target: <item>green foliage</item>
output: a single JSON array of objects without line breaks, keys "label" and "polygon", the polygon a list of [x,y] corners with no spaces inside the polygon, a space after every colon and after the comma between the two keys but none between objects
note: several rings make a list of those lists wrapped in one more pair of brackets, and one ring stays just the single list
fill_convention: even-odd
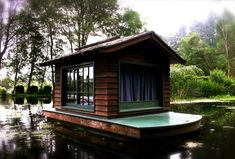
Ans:
[{"label": "green foliage", "polygon": [[5,97],[7,94],[7,90],[4,88],[0,86],[0,95],[1,97]]},{"label": "green foliage", "polygon": [[38,87],[36,86],[30,86],[28,89],[28,93],[31,94],[37,94],[38,92]]},{"label": "green foliage", "polygon": [[52,92],[52,87],[48,85],[47,85],[42,88],[44,89],[39,89],[39,93],[42,94],[49,94],[49,96]]},{"label": "green foliage", "polygon": [[209,76],[211,81],[218,84],[222,85],[226,87],[231,85],[233,83],[231,79],[226,76],[226,73],[221,70],[212,70],[214,71],[210,71],[210,76]]},{"label": "green foliage", "polygon": [[2,66],[2,61],[4,54],[6,54],[11,46],[12,42],[13,44],[15,39],[11,38],[15,36],[15,32],[17,25],[17,19],[16,17],[18,13],[17,11],[17,7],[16,7],[18,2],[9,0],[8,1],[4,0],[6,1],[0,1],[0,69]]},{"label": "green foliage", "polygon": [[[199,97],[209,97],[213,96],[226,94],[225,87],[217,83],[215,83],[209,80],[205,81],[206,80],[201,80],[197,81],[197,83],[196,88],[197,86],[201,93],[201,96]],[[192,95],[191,98],[195,98],[196,97]]]},{"label": "green foliage", "polygon": [[[216,17],[212,13],[205,22],[196,22],[189,28],[191,33],[187,34],[182,29],[172,37],[165,39],[168,41],[169,45],[179,52],[180,55],[187,61],[186,65],[195,65],[200,68],[204,71],[205,75],[209,75],[210,71],[216,69],[220,69],[226,72],[226,76],[234,77],[235,73],[234,65],[235,61],[235,17],[232,13],[225,9],[222,14]],[[180,42],[178,45],[178,40]]]},{"label": "green foliage", "polygon": [[203,71],[199,68],[195,66],[183,66],[177,65],[173,67],[172,67],[170,72],[171,82],[170,87],[171,85],[171,96],[173,100],[177,98],[186,98],[190,97],[190,93],[198,94],[198,90],[196,89],[191,90],[193,89],[191,88],[198,88],[195,86],[197,83],[197,78],[194,78],[198,76],[203,76]]},{"label": "green foliage", "polygon": [[24,92],[24,86],[20,85],[16,86],[15,90],[15,94],[23,94]]},{"label": "green foliage", "polygon": [[120,36],[128,36],[133,35],[139,33],[142,29],[144,25],[145,24],[141,21],[140,16],[137,12],[133,10],[127,9],[124,13],[124,14],[119,16],[117,28],[114,30],[112,31],[116,32],[114,33]]},{"label": "green foliage", "polygon": [[235,40],[235,16],[231,13],[229,11],[225,10],[217,19],[216,27],[217,35],[216,33],[217,41],[217,50],[218,50],[220,54],[224,55],[224,56],[226,60],[226,71],[228,76],[233,76],[235,73],[234,64]]},{"label": "green foliage", "polygon": [[[25,0],[20,10],[13,10],[11,19],[12,21],[8,31],[11,43],[10,48],[6,48],[8,51],[7,62],[6,66],[9,74],[13,79],[13,92],[17,84],[27,81],[27,89],[31,86],[33,81],[38,81],[41,88],[47,80],[52,81],[52,88],[54,88],[54,66],[51,67],[51,73],[46,67],[42,68],[38,67],[37,63],[43,62],[47,60],[51,60],[58,57],[64,52],[64,48],[74,51],[74,47],[79,47],[86,44],[89,36],[98,36],[99,34],[112,35],[123,35],[123,36],[135,34],[141,31],[143,24],[138,13],[132,10],[128,9],[123,13],[120,9],[116,0],[54,0]],[[2,31],[0,28],[0,34],[2,33],[4,38],[0,39],[1,43],[5,44],[4,40],[8,41],[6,38],[5,29],[5,25]],[[0,62],[1,59],[4,52],[0,52]],[[3,14],[1,8],[0,10],[0,15]],[[5,50],[6,44],[2,50]],[[16,7],[10,7],[11,9]],[[0,22],[2,24],[1,17]],[[0,7],[2,7],[0,2]]]},{"label": "green foliage", "polygon": [[67,38],[70,43],[71,47],[71,51],[73,51],[72,48],[74,44],[77,48],[78,47],[85,45],[90,34],[96,34],[100,31],[105,30],[104,28],[109,27],[109,25],[114,25],[109,21],[113,22],[113,18],[117,12],[118,9],[117,0],[95,0],[97,1],[91,0],[61,0],[61,8],[60,6],[62,17],[61,21],[62,31],[63,35]]},{"label": "green foliage", "polygon": [[186,65],[195,65],[204,71],[205,74],[208,75],[210,70],[212,70],[218,67],[217,63],[215,63],[217,56],[215,56],[216,53],[214,48],[209,47],[209,45],[201,39],[201,38],[198,33],[189,33],[189,35],[185,37],[182,38],[180,42],[180,46],[178,50],[180,54],[186,61]]},{"label": "green foliage", "polygon": [[226,77],[226,73],[221,70],[214,70],[210,72],[210,80],[224,87],[225,92],[228,94],[235,95],[235,82],[231,77],[230,79],[227,75]]},{"label": "green foliage", "polygon": [[228,78],[224,72],[220,70],[215,70],[211,71],[209,76],[203,76],[203,71],[198,68],[195,66],[177,66],[171,68],[171,95],[172,99],[171,100],[179,99],[198,98],[210,97],[212,96],[225,95],[229,94],[234,95],[235,83],[232,79]]},{"label": "green foliage", "polygon": [[4,89],[10,90],[11,89],[13,84],[13,79],[12,81],[10,77],[6,77],[0,80],[0,86],[6,88]]}]

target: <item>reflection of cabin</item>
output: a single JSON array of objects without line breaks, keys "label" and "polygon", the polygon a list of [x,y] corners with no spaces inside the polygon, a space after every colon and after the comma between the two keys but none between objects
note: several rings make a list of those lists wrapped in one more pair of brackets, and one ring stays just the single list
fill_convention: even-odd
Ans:
[{"label": "reflection of cabin", "polygon": [[122,38],[116,37],[78,48],[74,54],[71,54],[49,61],[39,64],[42,66],[55,65],[56,74],[55,76],[56,84],[54,92],[54,109],[48,110],[44,110],[44,115],[48,117],[88,127],[128,136],[140,138],[139,132],[133,129],[128,124],[119,123],[118,119],[123,119],[132,117],[136,117],[140,115],[151,115],[169,111],[170,109],[169,64],[182,63],[186,62],[176,53],[162,40],[153,32],[146,32],[141,34]]}]

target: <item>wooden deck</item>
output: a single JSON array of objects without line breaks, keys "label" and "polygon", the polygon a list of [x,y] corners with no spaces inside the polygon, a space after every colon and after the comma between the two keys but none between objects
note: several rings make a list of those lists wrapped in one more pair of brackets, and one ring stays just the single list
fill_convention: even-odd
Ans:
[{"label": "wooden deck", "polygon": [[202,116],[198,115],[186,114],[170,112],[159,113],[155,114],[142,115],[130,117],[126,117],[111,119],[104,118],[93,116],[89,116],[80,114],[60,111],[53,109],[44,110],[44,115],[48,118],[54,119],[75,124],[89,128],[92,128],[96,130],[123,136],[128,137],[140,139],[145,138],[150,138],[171,136],[183,134],[191,132],[200,129],[200,123]]}]

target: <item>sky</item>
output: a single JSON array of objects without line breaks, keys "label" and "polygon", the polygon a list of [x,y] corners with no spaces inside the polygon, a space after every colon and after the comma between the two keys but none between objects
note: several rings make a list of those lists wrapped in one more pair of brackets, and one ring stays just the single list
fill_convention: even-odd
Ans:
[{"label": "sky", "polygon": [[124,8],[128,8],[132,9],[136,11],[140,14],[142,20],[146,23],[145,27],[149,30],[153,30],[158,34],[163,36],[167,36],[176,32],[177,32],[180,27],[184,25],[187,29],[191,25],[196,21],[205,21],[209,14],[213,14],[220,15],[223,11],[224,7],[235,14],[235,0],[118,0],[120,7]]}]

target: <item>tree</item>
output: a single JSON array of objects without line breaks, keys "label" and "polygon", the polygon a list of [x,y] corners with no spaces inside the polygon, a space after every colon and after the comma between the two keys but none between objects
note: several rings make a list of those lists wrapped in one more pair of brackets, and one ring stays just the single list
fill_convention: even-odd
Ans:
[{"label": "tree", "polygon": [[225,55],[227,62],[227,74],[230,78],[231,77],[235,74],[233,74],[234,69],[233,71],[235,46],[235,18],[232,14],[227,11],[225,11],[221,17],[219,17],[216,25],[217,35],[217,41],[218,39],[217,45],[218,49],[220,49]]},{"label": "tree", "polygon": [[[143,29],[144,23],[141,21],[140,16],[136,11],[130,9],[126,9],[124,13],[122,14],[117,13],[117,14],[110,22],[110,23],[114,23],[107,26],[106,26],[103,28],[107,30],[104,30],[104,33],[114,36],[114,35],[123,36],[128,36],[136,34],[142,31]],[[113,25],[114,24],[116,25]]]},{"label": "tree", "polygon": [[[60,2],[57,0],[49,0],[51,1],[45,0],[40,0],[42,1],[34,0],[28,0],[28,4],[29,6],[36,15],[38,17],[38,21],[40,21],[40,28],[43,32],[42,33],[45,39],[44,49],[46,53],[46,57],[51,60],[57,57],[62,54],[63,49],[62,48],[62,44],[65,44],[64,43],[60,34],[60,31],[59,22],[62,18],[62,16],[59,12]],[[40,83],[41,87],[44,81],[46,71],[46,67],[42,69],[41,70],[38,76],[38,77],[42,77],[39,80],[41,84]],[[54,67],[52,64],[51,69],[51,78],[53,89],[53,91],[55,86],[54,71]]]},{"label": "tree", "polygon": [[61,14],[62,12],[64,18],[61,22],[62,27],[63,25],[62,31],[63,35],[67,38],[70,44],[71,53],[72,51],[73,53],[74,46],[79,47],[85,45],[90,34],[96,35],[100,30],[107,22],[117,11],[118,7],[116,0],[95,0],[97,1],[89,0],[65,0],[61,2],[63,2],[63,6],[61,8]]},{"label": "tree", "polygon": [[35,64],[38,62],[44,61],[41,59],[45,58],[44,54],[42,52],[44,38],[40,32],[39,24],[37,20],[38,19],[34,17],[32,12],[29,11],[31,10],[25,10],[21,12],[19,16],[19,27],[17,31],[18,36],[21,37],[20,41],[20,45],[24,45],[25,46],[22,51],[26,53],[27,55],[27,57],[25,59],[25,63],[27,64],[28,68],[28,72],[27,86],[28,90],[30,86],[33,79],[33,77],[39,69],[36,68],[39,67]]},{"label": "tree", "polygon": [[8,9],[6,5],[4,5],[3,1],[0,1],[0,69],[1,67],[3,56],[7,51],[10,46],[12,40],[15,35],[16,20],[17,10],[18,1],[11,0],[10,2],[10,0],[6,2],[10,3]]},{"label": "tree", "polygon": [[202,40],[208,43],[210,47],[216,47],[216,19],[215,14],[211,13],[208,18],[205,22],[195,22],[190,28],[190,32],[197,32],[200,36]]},{"label": "tree", "polygon": [[178,31],[178,32],[174,34],[167,37],[166,36],[166,41],[171,48],[175,50],[179,50],[178,49],[180,46],[180,42],[181,38],[186,36],[187,35],[186,31],[186,27],[185,26],[181,26]]},{"label": "tree", "polygon": [[138,13],[127,8],[123,14],[119,13],[119,7],[117,4],[117,0],[95,0],[97,1],[89,0],[64,0],[60,10],[63,15],[63,19],[61,22],[62,30],[62,34],[69,40],[70,48],[71,52],[73,52],[74,46],[80,47],[86,44],[87,40],[90,35],[95,36],[100,34],[104,34],[109,36],[118,35],[126,36],[138,33],[142,30],[144,23],[140,19],[140,17]]},{"label": "tree", "polygon": [[15,92],[15,89],[19,80],[21,79],[22,71],[26,64],[25,61],[26,61],[27,53],[27,45],[23,39],[23,37],[19,37],[19,35],[14,37],[15,43],[15,47],[13,47],[10,51],[9,49],[8,57],[9,63],[8,61],[7,68],[11,70],[8,72],[10,75],[14,75],[13,86],[13,92]]},{"label": "tree", "polygon": [[189,65],[195,65],[201,69],[208,75],[210,70],[212,70],[218,67],[217,62],[217,58],[216,53],[214,48],[209,47],[209,45],[201,39],[201,37],[196,33],[189,33],[189,35],[181,39],[180,43],[180,47],[178,50],[181,56],[187,61],[186,64]]},{"label": "tree", "polygon": [[[86,44],[88,36],[95,36],[101,34],[112,35],[104,28],[114,28],[114,26],[122,26],[115,35],[118,34],[123,35],[134,34],[140,31],[140,29],[143,25],[139,18],[138,13],[131,10],[126,10],[123,15],[119,13],[119,8],[116,0],[99,0],[95,1],[91,0],[53,0],[49,1],[45,0],[37,1],[39,0],[24,0],[24,5],[15,18],[15,32],[12,38],[12,48],[8,50],[10,51],[8,65],[12,75],[14,72],[15,78],[15,86],[21,77],[24,77],[23,81],[27,81],[28,88],[33,80],[37,80],[42,85],[48,74],[47,73],[46,68],[40,68],[35,64],[48,60],[52,60],[62,54],[65,42],[68,43],[72,53],[74,47],[78,47]],[[51,65],[51,80],[54,88],[54,67]],[[21,76],[21,70],[28,70],[25,76]],[[24,61],[20,58],[24,57]]]},{"label": "tree", "polygon": [[13,80],[10,80],[12,79],[8,76],[6,76],[6,77],[0,80],[0,87],[4,87],[5,89],[9,91],[11,89],[13,82]]}]

